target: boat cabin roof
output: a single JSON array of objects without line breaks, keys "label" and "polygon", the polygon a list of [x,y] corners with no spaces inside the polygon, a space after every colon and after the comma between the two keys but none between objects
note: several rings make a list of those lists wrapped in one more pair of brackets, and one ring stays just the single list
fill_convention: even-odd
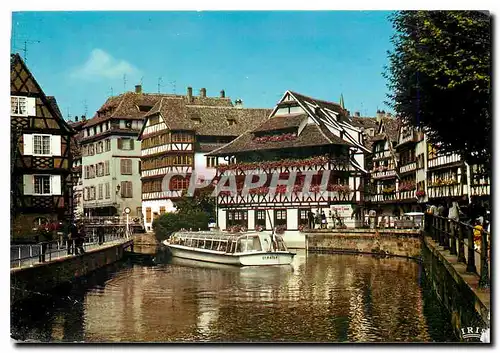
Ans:
[{"label": "boat cabin roof", "polygon": [[220,240],[227,241],[231,239],[235,239],[244,238],[248,236],[255,236],[259,237],[260,235],[265,236],[268,234],[260,234],[255,232],[237,233],[224,233],[209,231],[204,232],[202,231],[195,232],[183,231],[174,233],[174,236],[184,238],[198,239],[209,240]]}]

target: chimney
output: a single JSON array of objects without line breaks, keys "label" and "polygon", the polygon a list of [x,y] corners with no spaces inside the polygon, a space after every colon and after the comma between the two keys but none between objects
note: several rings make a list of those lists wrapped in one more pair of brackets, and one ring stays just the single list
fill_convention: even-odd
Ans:
[{"label": "chimney", "polygon": [[225,92],[226,91],[222,90],[220,92],[220,98],[225,98]]},{"label": "chimney", "polygon": [[191,102],[192,100],[192,87],[187,87],[187,94],[188,102]]},{"label": "chimney", "polygon": [[142,85],[135,85],[135,93],[142,93]]},{"label": "chimney", "polygon": [[240,99],[236,99],[234,103],[235,107],[238,108],[243,108],[243,101]]},{"label": "chimney", "polygon": [[85,121],[86,120],[86,116],[84,115],[82,115],[81,118],[82,121]]},{"label": "chimney", "polygon": [[360,112],[358,111],[357,110],[354,114],[355,117],[360,117]]},{"label": "chimney", "polygon": [[78,122],[78,116],[75,116],[75,120],[73,121]]},{"label": "chimney", "polygon": [[206,97],[206,88],[201,88],[200,91],[200,96],[202,97]]}]

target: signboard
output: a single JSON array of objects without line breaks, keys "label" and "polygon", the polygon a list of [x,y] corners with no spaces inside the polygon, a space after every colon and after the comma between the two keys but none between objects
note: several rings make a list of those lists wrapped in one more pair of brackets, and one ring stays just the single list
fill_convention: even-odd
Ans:
[{"label": "signboard", "polygon": [[337,214],[340,218],[345,219],[350,219],[353,212],[353,210],[352,205],[340,204],[342,205],[331,205],[330,208],[332,215],[335,215],[335,211]]}]

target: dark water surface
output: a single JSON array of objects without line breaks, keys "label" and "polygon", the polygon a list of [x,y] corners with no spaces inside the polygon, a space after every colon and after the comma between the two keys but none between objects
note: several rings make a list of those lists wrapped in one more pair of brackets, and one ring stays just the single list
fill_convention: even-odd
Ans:
[{"label": "dark water surface", "polygon": [[421,265],[413,261],[399,258],[380,259],[369,256],[313,254],[307,255],[299,251],[292,266],[252,268],[223,267],[184,260],[178,261],[170,259],[164,252],[128,260],[101,271],[87,279],[68,288],[59,290],[57,295],[46,296],[12,308],[12,332],[14,338],[50,342],[160,342],[181,341],[270,342],[453,342],[458,340],[453,333],[449,315],[426,285]]}]

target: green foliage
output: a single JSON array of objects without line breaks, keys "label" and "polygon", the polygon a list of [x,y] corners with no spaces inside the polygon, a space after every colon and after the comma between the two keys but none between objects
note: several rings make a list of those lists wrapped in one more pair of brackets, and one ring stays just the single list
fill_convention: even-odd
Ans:
[{"label": "green foliage", "polygon": [[156,236],[160,241],[166,239],[174,232],[183,229],[204,230],[208,230],[208,225],[210,218],[215,218],[215,199],[210,197],[210,190],[201,190],[193,197],[184,196],[174,203],[178,212],[164,214],[154,220],[152,225]]},{"label": "green foliage", "polygon": [[179,212],[162,214],[161,216],[154,220],[152,225],[156,236],[159,240],[167,239],[173,232],[183,229],[190,230],[188,229],[199,230],[197,229],[207,230],[208,228],[209,217],[207,213],[198,211],[187,213],[183,213]]},{"label": "green foliage", "polygon": [[489,14],[477,11],[402,11],[392,14],[391,19],[396,32],[392,39],[394,50],[388,53],[390,63],[384,75],[388,80],[390,104],[401,116],[409,120],[413,125],[423,128],[432,144],[440,143],[439,150],[458,153],[469,163],[482,163],[489,169],[491,160],[491,58],[491,23]]}]

